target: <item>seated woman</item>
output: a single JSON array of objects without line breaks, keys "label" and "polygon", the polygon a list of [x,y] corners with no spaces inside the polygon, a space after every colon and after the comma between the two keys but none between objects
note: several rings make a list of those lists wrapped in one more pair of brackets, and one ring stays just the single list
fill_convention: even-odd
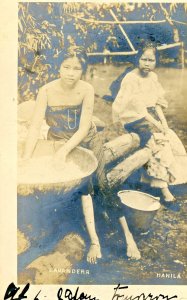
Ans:
[{"label": "seated woman", "polygon": [[[99,195],[105,199],[104,209],[109,204],[111,211],[117,203],[110,205],[111,200],[110,191],[108,187],[105,172],[105,159],[101,140],[97,134],[96,128],[92,122],[92,118],[94,102],[94,91],[92,86],[81,79],[82,74],[86,72],[87,64],[87,59],[85,53],[80,48],[72,48],[63,54],[60,70],[60,78],[45,85],[40,89],[37,97],[35,109],[25,147],[22,163],[25,163],[31,156],[35,147],[44,117],[49,127],[48,136],[47,138],[51,140],[61,140],[65,141],[64,145],[56,152],[54,159],[58,168],[65,163],[67,155],[78,145],[91,149],[95,155],[98,161],[98,167],[96,171],[97,182],[100,193]],[[99,239],[95,227],[94,214],[91,194],[92,188],[89,184],[82,192],[81,200],[87,228],[91,241],[91,245],[87,255],[87,261],[91,263],[96,263],[98,258],[101,258],[101,252]],[[129,230],[125,219],[121,214],[121,205],[118,203],[119,218],[124,232],[127,243],[127,255],[132,258],[140,258],[140,253]]]},{"label": "seated woman", "polygon": [[157,56],[157,48],[151,43],[147,41],[138,54],[137,61],[137,67],[127,74],[123,80],[120,89],[112,107],[113,113],[113,122],[120,121],[128,131],[137,133],[140,137],[140,146],[143,147],[145,146],[151,148],[152,152],[151,158],[146,165],[146,174],[143,179],[152,186],[160,189],[162,194],[163,202],[168,205],[176,200],[170,191],[168,185],[174,182],[176,178],[175,160],[169,140],[169,134],[170,130],[163,112],[161,108],[167,108],[167,103],[164,97],[164,90],[158,81],[157,76],[153,71],[155,69]]},{"label": "seated woman", "polygon": [[[69,49],[63,53],[60,71],[60,78],[49,83],[40,88],[37,98],[35,109],[28,135],[23,156],[23,161],[30,158],[35,147],[44,117],[49,127],[47,139],[52,140],[62,140],[66,143],[55,153],[54,159],[57,169],[65,163],[67,155],[78,145],[91,149],[99,161],[97,172],[98,177],[101,183],[104,176],[102,172],[104,163],[102,152],[102,144],[97,134],[95,126],[92,122],[92,118],[94,102],[94,89],[90,84],[80,79],[86,71],[87,67],[87,58],[84,51],[77,47]],[[98,258],[101,258],[101,252],[99,239],[95,227],[92,198],[90,194],[91,189],[89,185],[82,191],[81,199],[86,225],[91,241],[91,245],[87,255],[87,261],[91,263],[96,263]]]}]

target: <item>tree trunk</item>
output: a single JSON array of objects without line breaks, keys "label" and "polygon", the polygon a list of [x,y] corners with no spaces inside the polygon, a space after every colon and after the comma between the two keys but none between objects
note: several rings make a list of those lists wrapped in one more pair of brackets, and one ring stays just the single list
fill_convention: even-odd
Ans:
[{"label": "tree trunk", "polygon": [[140,140],[137,134],[131,133],[133,134],[124,134],[104,144],[104,149],[106,157],[106,162],[107,164],[112,162],[120,158],[120,157],[124,157],[125,155],[129,154],[133,151],[139,147],[140,141]]},{"label": "tree trunk", "polygon": [[133,154],[127,158],[125,159],[110,171],[107,175],[108,183],[110,187],[112,187],[116,185],[122,184],[133,172],[137,170],[145,164],[149,159],[151,155],[151,150],[147,148],[143,148],[143,149],[137,151]]}]

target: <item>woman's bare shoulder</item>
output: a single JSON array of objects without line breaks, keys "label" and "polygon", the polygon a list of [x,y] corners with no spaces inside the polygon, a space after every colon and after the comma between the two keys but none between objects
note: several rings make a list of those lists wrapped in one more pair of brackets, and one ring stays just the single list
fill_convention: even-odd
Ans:
[{"label": "woman's bare shoulder", "polygon": [[94,90],[93,86],[89,83],[83,80],[80,80],[79,83],[78,87],[81,91],[86,92],[94,92]]},{"label": "woman's bare shoulder", "polygon": [[41,90],[45,90],[52,89],[60,85],[59,84],[60,79],[56,79],[44,85],[39,89]]},{"label": "woman's bare shoulder", "polygon": [[83,80],[80,80],[79,82],[79,86],[85,89],[93,89],[93,86],[89,83]]}]

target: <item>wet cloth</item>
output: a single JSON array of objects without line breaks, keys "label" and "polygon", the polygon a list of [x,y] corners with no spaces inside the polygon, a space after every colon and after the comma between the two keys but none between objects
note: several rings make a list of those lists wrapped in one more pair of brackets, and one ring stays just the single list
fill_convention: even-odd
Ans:
[{"label": "wet cloth", "polygon": [[[158,179],[168,183],[168,184],[174,182],[175,178],[175,168],[174,164],[175,160],[169,141],[169,139],[159,132],[159,131],[154,125],[149,122],[144,118],[141,119],[131,123],[125,124],[125,129],[130,132],[133,132],[139,135],[140,139],[140,147],[142,148],[146,146],[152,149],[152,156],[148,162],[145,166],[147,173],[150,177]],[[154,107],[148,109],[148,112],[156,119],[158,119],[156,112]]]}]

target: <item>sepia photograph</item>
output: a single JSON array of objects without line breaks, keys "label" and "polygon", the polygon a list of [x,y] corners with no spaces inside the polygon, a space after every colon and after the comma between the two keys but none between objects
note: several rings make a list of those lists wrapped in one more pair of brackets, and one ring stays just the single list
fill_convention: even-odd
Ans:
[{"label": "sepia photograph", "polygon": [[106,2],[18,2],[18,8],[17,113],[17,284],[50,285],[142,285],[187,285],[187,279],[187,147],[187,67],[187,3],[175,2]]}]

